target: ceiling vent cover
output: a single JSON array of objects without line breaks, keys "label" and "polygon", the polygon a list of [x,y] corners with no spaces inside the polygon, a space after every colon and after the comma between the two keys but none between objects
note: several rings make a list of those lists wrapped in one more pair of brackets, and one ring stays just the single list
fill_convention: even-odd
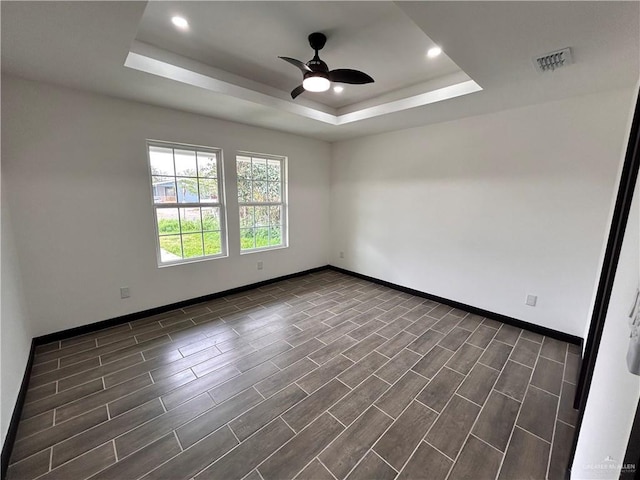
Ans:
[{"label": "ceiling vent cover", "polygon": [[553,71],[556,69],[572,64],[571,48],[565,48],[563,49],[548,53],[533,59],[535,67],[539,72],[544,72]]}]

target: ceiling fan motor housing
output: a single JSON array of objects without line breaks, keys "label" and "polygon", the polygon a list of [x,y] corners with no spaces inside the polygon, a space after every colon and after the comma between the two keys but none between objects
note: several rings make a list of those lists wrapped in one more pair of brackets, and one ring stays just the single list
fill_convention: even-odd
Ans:
[{"label": "ceiling fan motor housing", "polygon": [[[329,70],[327,64],[323,61],[319,59],[316,54],[316,56],[315,57],[308,62],[307,61],[307,66],[314,72],[322,72],[327,73]],[[313,72],[309,72],[307,73],[311,73]]]},{"label": "ceiling fan motor housing", "polygon": [[325,45],[327,38],[323,33],[318,32],[314,32],[308,36],[309,43],[312,49],[316,51],[316,52],[322,49]]}]

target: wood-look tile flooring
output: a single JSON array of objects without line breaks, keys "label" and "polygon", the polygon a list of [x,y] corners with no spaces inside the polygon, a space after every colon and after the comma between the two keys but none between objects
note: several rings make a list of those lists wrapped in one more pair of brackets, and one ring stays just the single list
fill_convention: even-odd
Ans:
[{"label": "wood-look tile flooring", "polygon": [[577,347],[333,271],[326,270],[227,297],[39,347],[8,472],[8,479],[254,479],[486,479],[563,478],[577,413],[571,408],[579,362]]}]

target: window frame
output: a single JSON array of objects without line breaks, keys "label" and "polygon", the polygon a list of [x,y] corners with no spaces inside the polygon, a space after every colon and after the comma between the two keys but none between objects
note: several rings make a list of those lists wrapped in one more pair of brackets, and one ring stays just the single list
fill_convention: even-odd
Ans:
[{"label": "window frame", "polygon": [[[154,224],[156,251],[156,260],[158,268],[201,262],[228,257],[228,235],[224,181],[224,165],[222,148],[158,140],[146,139],[147,165]],[[158,224],[158,208],[173,208],[178,209],[178,218],[180,223],[180,208],[206,208],[209,207],[217,207],[219,212],[221,253],[167,261],[162,261],[159,229]],[[182,203],[178,202],[177,181],[180,176],[176,175],[175,166],[175,150],[186,150],[195,152],[197,157],[197,152],[216,153],[216,177],[218,193],[218,202],[188,202]],[[151,164],[150,147],[172,148],[174,157],[174,178],[176,182],[176,203],[156,203],[153,186],[153,175]],[[180,238],[184,233],[180,227]],[[202,236],[207,232],[201,231]],[[196,173],[198,180],[200,175]]]},{"label": "window frame", "polygon": [[[281,229],[281,237],[282,243],[278,245],[272,245],[247,249],[242,249],[242,229],[239,222],[238,227],[240,255],[252,254],[272,250],[283,249],[289,247],[289,240],[288,233],[289,229],[288,214],[288,156],[245,151],[237,151],[235,157],[236,188],[239,192],[239,178],[237,174],[238,157],[248,157],[252,159],[257,158],[276,161],[280,162],[281,191],[280,196],[280,202],[241,202],[238,195],[237,199],[238,207],[238,219],[240,214],[240,208],[245,207],[268,206],[280,206],[282,210],[281,215],[282,220]],[[251,181],[254,181],[252,176]]]}]

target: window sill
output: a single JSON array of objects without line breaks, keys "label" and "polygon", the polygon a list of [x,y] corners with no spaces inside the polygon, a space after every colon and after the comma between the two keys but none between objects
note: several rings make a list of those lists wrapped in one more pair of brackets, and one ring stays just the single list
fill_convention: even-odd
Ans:
[{"label": "window sill", "polygon": [[258,248],[247,250],[241,251],[240,253],[241,255],[245,255],[264,252],[289,248],[289,246],[287,245],[278,245],[280,246],[266,247]]},{"label": "window sill", "polygon": [[227,254],[221,254],[217,255],[214,255],[202,257],[198,257],[191,259],[187,259],[177,260],[172,262],[168,262],[158,263],[158,268],[162,268],[178,266],[188,264],[198,263],[213,260],[224,258],[228,258],[230,256]]}]

